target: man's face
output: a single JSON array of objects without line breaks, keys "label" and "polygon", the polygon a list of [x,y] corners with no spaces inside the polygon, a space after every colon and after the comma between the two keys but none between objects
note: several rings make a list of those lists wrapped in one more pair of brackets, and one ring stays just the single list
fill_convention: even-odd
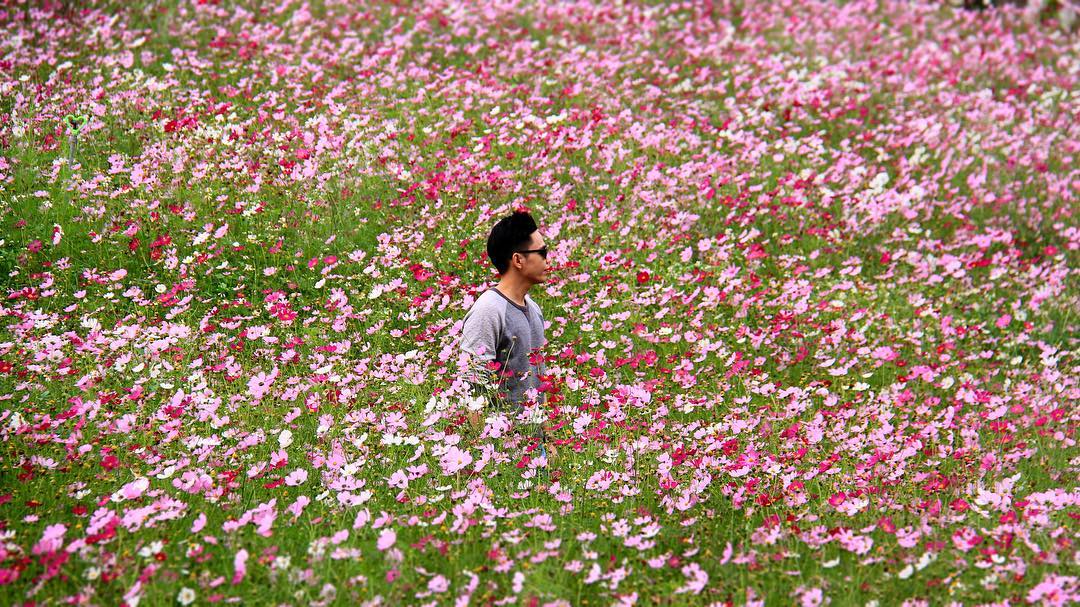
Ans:
[{"label": "man's face", "polygon": [[[533,284],[543,283],[547,280],[550,269],[547,259],[538,252],[531,252],[527,253],[514,253],[511,259],[511,264],[518,272],[524,278]],[[535,251],[547,246],[539,231],[534,231],[530,236],[530,241],[517,250],[521,251]]]}]

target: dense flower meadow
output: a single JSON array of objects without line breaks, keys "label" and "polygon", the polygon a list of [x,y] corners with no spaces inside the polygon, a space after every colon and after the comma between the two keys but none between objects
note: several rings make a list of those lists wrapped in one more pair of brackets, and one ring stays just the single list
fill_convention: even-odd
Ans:
[{"label": "dense flower meadow", "polygon": [[[721,0],[717,2],[401,2],[160,0],[155,2],[6,2],[0,8],[0,601],[14,605],[764,605],[1065,605],[1080,602],[1080,318],[1080,221],[1080,40],[1013,7],[967,12],[936,3]],[[457,345],[463,314],[496,277],[484,250],[489,226],[516,207],[538,216],[557,272],[532,292],[548,320],[542,417],[556,452],[546,455],[514,430],[522,422],[470,398]]]}]

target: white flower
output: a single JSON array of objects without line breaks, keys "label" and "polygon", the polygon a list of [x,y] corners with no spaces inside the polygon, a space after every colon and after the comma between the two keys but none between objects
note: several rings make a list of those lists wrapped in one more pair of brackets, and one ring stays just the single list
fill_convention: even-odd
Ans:
[{"label": "white flower", "polygon": [[187,587],[183,587],[180,591],[177,596],[177,600],[180,604],[185,605],[189,605],[193,603],[196,597],[196,592],[192,589]]},{"label": "white flower", "polygon": [[18,411],[15,411],[9,419],[8,426],[12,431],[16,430],[20,427],[26,423],[25,420]]},{"label": "white flower", "polygon": [[140,549],[138,553],[141,557],[148,558],[158,553],[163,549],[164,545],[161,541],[155,541],[151,543],[151,544]]},{"label": "white flower", "polygon": [[918,166],[926,156],[926,149],[923,145],[918,147],[909,160],[909,163],[913,166]]},{"label": "white flower", "polygon": [[913,566],[909,564],[898,573],[898,577],[901,579],[906,579],[910,578],[913,574],[915,570]]},{"label": "white flower", "polygon": [[481,410],[484,406],[485,400],[483,396],[477,396],[472,398],[468,397],[465,398],[465,405],[468,410],[473,411],[477,411]]},{"label": "white flower", "polygon": [[293,441],[293,434],[289,429],[285,429],[281,431],[278,441],[280,448],[284,449],[291,445]]},{"label": "white flower", "polygon": [[922,570],[937,558],[936,553],[926,552],[919,559],[915,564],[915,568],[918,570]]}]

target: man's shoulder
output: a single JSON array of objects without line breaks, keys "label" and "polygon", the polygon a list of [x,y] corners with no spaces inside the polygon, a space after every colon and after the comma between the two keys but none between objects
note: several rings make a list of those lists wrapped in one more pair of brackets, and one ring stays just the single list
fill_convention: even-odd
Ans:
[{"label": "man's shoulder", "polygon": [[542,311],[539,305],[533,298],[526,294],[525,297],[526,306],[534,309],[542,314]]},{"label": "man's shoulder", "polygon": [[487,289],[476,298],[469,310],[470,313],[502,313],[505,306],[504,300],[492,289]]}]

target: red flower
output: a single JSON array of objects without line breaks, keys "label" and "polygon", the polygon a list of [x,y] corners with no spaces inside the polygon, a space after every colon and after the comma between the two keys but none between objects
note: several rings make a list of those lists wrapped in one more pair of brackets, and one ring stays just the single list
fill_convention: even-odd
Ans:
[{"label": "red flower", "polygon": [[886,516],[881,518],[878,522],[878,527],[886,533],[893,534],[896,532],[896,527],[890,516]]},{"label": "red flower", "polygon": [[753,243],[750,247],[750,251],[746,254],[746,258],[749,260],[759,259],[764,258],[769,256],[765,251],[764,247],[759,243]]},{"label": "red flower", "polygon": [[100,464],[103,469],[107,471],[111,471],[119,466],[119,461],[117,457],[112,454],[108,454],[102,458]]},{"label": "red flower", "polygon": [[646,271],[642,270],[637,273],[637,280],[638,284],[644,284],[650,280],[650,274]]}]

